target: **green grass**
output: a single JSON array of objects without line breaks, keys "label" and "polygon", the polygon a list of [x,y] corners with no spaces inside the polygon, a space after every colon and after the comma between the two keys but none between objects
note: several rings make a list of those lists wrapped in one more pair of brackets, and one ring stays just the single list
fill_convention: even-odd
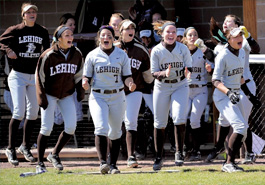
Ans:
[{"label": "green grass", "polygon": [[[226,173],[220,171],[220,166],[208,166],[186,167],[176,168],[178,167],[163,168],[163,170],[180,170],[180,172],[170,173],[164,173],[162,172],[150,174],[142,173],[144,174],[133,174],[99,175],[91,175],[85,174],[89,171],[79,170],[81,169],[69,171],[66,170],[61,173],[57,173],[55,169],[49,168],[49,172],[42,174],[34,176],[24,177],[25,178],[19,177],[19,174],[24,172],[33,171],[36,169],[34,168],[18,168],[0,169],[0,185],[9,184],[26,184],[28,185],[33,184],[44,185],[49,184],[53,185],[60,184],[64,185],[67,184],[109,184],[113,185],[118,184],[126,184],[124,185],[135,184],[139,185],[141,184],[145,185],[152,184],[234,184],[244,184],[248,185],[257,184],[265,184],[265,165],[242,165],[246,171],[244,172],[230,174]],[[121,171],[133,171],[130,169],[124,169]],[[149,169],[140,169],[143,170],[152,170],[148,168]]]}]

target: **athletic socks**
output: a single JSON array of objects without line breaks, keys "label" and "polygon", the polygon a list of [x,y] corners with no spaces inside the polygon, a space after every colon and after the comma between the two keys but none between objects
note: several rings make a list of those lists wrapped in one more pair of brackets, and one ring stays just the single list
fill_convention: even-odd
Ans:
[{"label": "athletic socks", "polygon": [[199,151],[200,149],[200,128],[195,128],[197,129],[193,129],[191,130],[192,136],[193,150],[195,151]]},{"label": "athletic socks", "polygon": [[154,138],[155,148],[156,154],[156,158],[162,158],[163,150],[164,141],[165,137],[165,129],[160,129],[154,128]]},{"label": "athletic socks", "polygon": [[126,133],[126,139],[127,147],[128,157],[132,156],[134,153],[135,147],[137,136],[137,131],[132,130],[128,130]]},{"label": "athletic socks", "polygon": [[62,131],[59,137],[55,147],[53,150],[52,154],[56,154],[59,155],[59,154],[62,149],[67,143],[70,139],[71,139],[72,135],[65,133],[67,132]]},{"label": "athletic socks", "polygon": [[183,148],[185,136],[185,126],[186,128],[185,124],[181,124],[183,125],[175,125],[174,129],[175,135],[176,148],[176,152],[181,152],[179,153],[183,154]]},{"label": "athletic socks", "polygon": [[253,144],[252,137],[252,131],[248,128],[247,132],[247,136],[244,143],[245,149],[248,153],[253,153],[252,148],[252,142]]},{"label": "athletic socks", "polygon": [[113,140],[109,140],[110,142],[109,141],[110,155],[110,165],[112,165],[116,166],[116,162],[117,162],[120,150],[120,145],[121,139],[119,138],[120,139]]},{"label": "athletic socks", "polygon": [[7,148],[10,149],[15,149],[15,145],[17,136],[17,132],[19,127],[19,125],[21,121],[16,119],[11,118],[13,119],[10,120],[9,127],[9,144]]},{"label": "athletic socks", "polygon": [[243,135],[237,133],[233,133],[230,137],[228,145],[228,154],[227,163],[234,163],[235,161],[235,156],[236,154],[239,150],[242,145],[242,143]]},{"label": "athletic socks", "polygon": [[102,162],[106,162],[107,156],[106,158],[107,154],[107,145],[108,147],[107,137],[105,136],[100,135],[96,135],[95,138],[95,144],[97,151],[98,157],[101,163]]},{"label": "athletic socks", "polygon": [[31,144],[30,141],[32,134],[33,128],[34,130],[35,120],[30,120],[26,119],[24,123],[23,130],[23,141],[22,145],[28,147],[26,148],[31,148]]},{"label": "athletic socks", "polygon": [[37,141],[37,145],[38,157],[38,163],[41,162],[43,162],[44,155],[47,143],[49,136],[46,136],[39,133]]},{"label": "athletic socks", "polygon": [[226,127],[220,126],[219,133],[219,138],[215,146],[216,149],[219,150],[223,148],[224,148],[224,143],[226,138],[229,133],[230,129],[230,126]]}]

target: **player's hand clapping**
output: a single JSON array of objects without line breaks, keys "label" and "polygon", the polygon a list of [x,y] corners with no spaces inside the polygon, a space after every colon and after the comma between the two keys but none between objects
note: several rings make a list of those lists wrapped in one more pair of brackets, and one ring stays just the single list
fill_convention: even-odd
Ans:
[{"label": "player's hand clapping", "polygon": [[169,77],[170,76],[171,66],[170,64],[166,70],[166,77]]},{"label": "player's hand clapping", "polygon": [[129,82],[129,89],[132,93],[136,88],[136,84],[133,82]]},{"label": "player's hand clapping", "polygon": [[212,70],[211,65],[206,62],[205,65],[205,67],[208,73],[209,71],[209,74]]}]

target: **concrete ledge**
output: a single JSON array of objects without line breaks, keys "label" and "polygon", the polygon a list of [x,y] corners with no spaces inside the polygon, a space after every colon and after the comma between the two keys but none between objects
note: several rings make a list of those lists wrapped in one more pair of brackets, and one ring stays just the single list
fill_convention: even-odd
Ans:
[{"label": "concrete ledge", "polygon": [[[90,158],[97,157],[96,147],[91,147],[89,148],[63,148],[61,152],[60,153],[60,158]],[[5,149],[1,149],[0,152],[0,160],[7,159],[7,158],[5,154]],[[44,157],[46,158],[51,151],[52,153],[53,148],[49,148],[47,149],[46,149]],[[34,157],[37,158],[37,149],[32,149],[31,151]],[[21,154],[17,152],[17,158],[20,159],[24,159],[24,156]]]}]

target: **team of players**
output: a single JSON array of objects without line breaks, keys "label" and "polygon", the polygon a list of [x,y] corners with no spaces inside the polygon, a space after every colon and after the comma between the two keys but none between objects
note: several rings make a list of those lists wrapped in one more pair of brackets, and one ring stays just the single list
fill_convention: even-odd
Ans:
[{"label": "team of players", "polygon": [[[186,46],[176,41],[177,39],[177,29],[173,22],[161,22],[157,24],[157,32],[163,40],[151,50],[151,56],[149,64],[142,60],[136,60],[137,55],[139,59],[139,51],[135,54],[127,50],[134,45],[143,49],[143,53],[149,57],[148,51],[136,40],[131,44],[135,31],[129,32],[137,27],[134,23],[128,20],[124,20],[120,25],[120,35],[121,46],[130,58],[118,62],[120,66],[111,65],[116,59],[120,60],[122,49],[119,54],[113,46],[115,34],[112,27],[101,27],[98,34],[99,48],[91,52],[86,58],[85,66],[83,74],[83,85],[84,89],[88,89],[90,82],[92,83],[92,94],[90,98],[90,106],[92,110],[97,104],[101,110],[102,107],[97,100],[123,105],[131,95],[132,103],[135,103],[135,95],[140,96],[136,92],[139,85],[143,80],[147,83],[152,83],[151,73],[155,79],[153,95],[154,125],[154,133],[156,153],[156,158],[153,168],[155,170],[160,170],[163,164],[162,156],[163,150],[164,130],[167,124],[168,113],[170,109],[174,124],[176,148],[175,162],[177,166],[182,166],[184,161],[183,150],[185,127],[188,115],[191,104],[193,109],[190,116],[192,128],[195,130],[201,126],[196,118],[200,117],[205,106],[195,118],[196,112],[196,104],[187,103],[193,101],[197,94],[207,94],[205,76],[211,68],[205,59],[203,54],[206,50],[205,45],[200,41],[198,45],[194,43],[198,38],[195,28],[191,27],[187,28],[184,33],[184,37],[187,41]],[[118,117],[123,118],[124,112],[126,116],[124,120],[128,122],[127,127],[127,134],[131,135],[127,140],[131,142],[130,147],[130,153],[128,161],[128,166],[135,168],[138,164],[130,159],[133,155],[135,138],[132,133],[136,130],[137,125],[129,120],[130,113],[121,109],[112,115],[114,119],[109,121],[117,124],[109,125],[108,119],[102,122],[103,116],[99,111],[90,110],[95,124],[96,145],[101,164],[100,169],[102,173],[107,173],[110,168],[110,173],[120,173],[116,166],[117,156],[117,151],[112,150],[119,148],[119,140],[121,136],[120,124],[122,120],[116,120]],[[238,102],[240,98],[238,90],[240,86],[240,80],[232,78],[224,78],[231,76],[243,76],[244,66],[227,66],[232,68],[226,69],[222,66],[221,54],[218,58],[218,68],[215,68],[215,73],[214,85],[219,89],[221,84],[225,85],[231,81],[234,86],[226,86],[228,90],[223,92],[215,101],[219,103],[220,96],[226,93],[229,98],[228,104],[231,108]],[[50,68],[42,64],[41,68],[45,67],[51,70],[38,71],[37,82],[41,75],[45,78],[45,72],[51,76],[67,72],[75,75],[79,74],[83,64],[76,66],[61,63],[56,66]],[[60,139],[64,142],[58,151],[51,154],[50,160],[58,170],[63,170],[58,154],[63,146],[67,143],[75,128],[69,131],[67,126]],[[240,128],[236,127],[234,129],[235,134],[232,138],[236,146],[234,149],[238,147],[246,134],[247,122],[242,119],[238,122],[245,123]],[[244,65],[244,54],[241,54],[241,47],[233,47],[229,48],[232,44],[226,46],[231,53],[221,52],[223,56],[229,55],[227,61],[232,62],[233,53],[236,57],[241,57]],[[9,162],[14,165],[19,165],[15,155],[14,146],[14,139],[11,134],[10,139],[10,145],[6,152]],[[230,28],[227,33],[227,40],[231,41],[234,38],[241,37],[248,30]],[[1,35],[1,47],[6,51],[9,58],[15,59],[16,56],[13,56],[12,45],[5,47],[5,38],[10,31]],[[130,95],[127,93],[126,101],[122,98],[117,102],[116,96],[123,91],[124,85],[120,84],[122,77],[125,77],[124,82],[130,91],[136,91]],[[35,58],[38,56],[32,54],[36,48],[29,44],[27,48],[26,54],[15,50],[20,58]],[[44,111],[48,105],[43,105],[43,101],[39,100],[39,104],[42,108],[42,115],[43,113],[41,136],[46,134],[47,127],[45,120],[48,116]],[[107,136],[110,140],[110,159],[113,163],[110,164],[111,169],[106,162],[106,153],[107,141],[100,136]],[[228,172],[239,171],[242,169],[234,164],[233,154],[228,164],[233,164],[222,168]],[[29,4],[22,9],[22,16],[29,14],[35,14],[30,11],[37,11],[37,7]],[[20,146],[20,152],[29,158],[32,158],[28,143]],[[31,43],[40,44],[42,39],[26,39],[23,35],[23,40],[18,36],[19,40],[19,44]],[[223,113],[222,115],[233,128],[237,124],[232,121],[237,118],[230,119],[231,116]],[[57,32],[61,31],[57,37],[57,42],[63,42],[62,34],[69,29],[62,29],[58,28]],[[32,74],[27,71],[20,71],[24,68],[15,65],[12,73],[19,72],[28,74]],[[69,50],[63,51],[71,47],[63,47],[64,45],[58,45],[62,48],[62,53],[67,60]],[[21,119],[17,118],[14,112],[10,125],[14,126],[14,122],[19,123]],[[47,93],[60,99],[64,98],[47,89]],[[40,59],[39,64],[48,59],[46,51]],[[46,172],[45,166],[43,164],[37,168],[39,172]],[[45,82],[38,82],[39,91],[43,90]],[[65,115],[66,121],[70,120],[69,125],[73,125],[75,121]],[[19,105],[15,106],[16,110],[22,110],[21,106],[25,107],[24,102]],[[18,96],[17,90],[13,90],[12,98]],[[130,64],[132,72],[131,74],[125,66]],[[199,153],[198,145],[196,144],[194,152]],[[220,105],[219,110],[221,113],[225,105]],[[114,83],[109,75],[114,74]],[[40,93],[41,99],[46,93]],[[66,45],[73,42],[66,40]],[[105,143],[104,148],[102,150],[102,143]],[[197,137],[199,132],[194,132]],[[75,80],[76,85],[80,82]],[[234,146],[232,141],[230,147]],[[20,74],[13,74],[14,77]],[[198,47],[189,47],[195,45]],[[151,71],[147,69],[150,66]],[[236,70],[236,73],[230,74]],[[137,71],[141,69],[141,73]],[[227,74],[223,73],[227,70]],[[239,51],[240,55],[235,50]]]}]

